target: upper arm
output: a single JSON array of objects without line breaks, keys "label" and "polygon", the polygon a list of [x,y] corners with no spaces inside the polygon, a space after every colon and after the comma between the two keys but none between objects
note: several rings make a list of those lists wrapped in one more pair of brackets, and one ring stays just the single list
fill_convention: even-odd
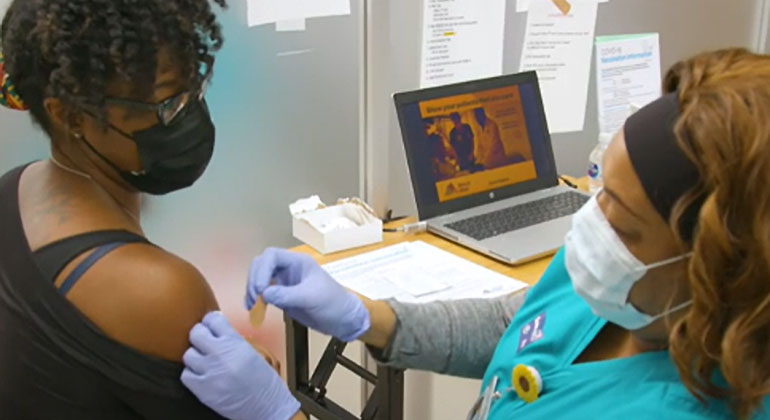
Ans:
[{"label": "upper arm", "polygon": [[496,349],[498,342],[508,326],[509,310],[506,305],[510,304],[517,305],[517,300],[507,296],[494,299],[474,299],[450,301],[441,301],[423,304],[410,304],[388,301],[397,319],[397,326],[387,347],[381,354],[377,353],[372,354],[381,362],[387,365],[405,368],[413,368],[457,376],[472,378],[481,378]]},{"label": "upper arm", "polygon": [[91,268],[72,289],[67,297],[89,320],[111,338],[142,353],[172,361],[181,361],[183,353],[189,346],[188,335],[191,328],[203,318],[206,313],[218,309],[213,293],[200,272],[187,262],[161,249],[143,244],[130,244],[117,249],[106,256]]},{"label": "upper arm", "polygon": [[500,306],[499,313],[501,314],[502,322],[503,332],[507,329],[517,313],[523,305],[529,288],[523,290],[500,298],[495,303]]}]

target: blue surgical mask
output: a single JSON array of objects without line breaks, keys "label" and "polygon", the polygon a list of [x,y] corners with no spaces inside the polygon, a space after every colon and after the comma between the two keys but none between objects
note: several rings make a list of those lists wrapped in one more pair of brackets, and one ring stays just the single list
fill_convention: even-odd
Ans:
[{"label": "blue surgical mask", "polygon": [[646,265],[637,259],[627,248],[617,235],[606,218],[595,196],[573,216],[572,228],[566,237],[565,254],[565,264],[575,291],[589,306],[595,315],[628,330],[639,330],[668,315],[690,306],[692,301],[686,302],[657,315],[651,315],[640,312],[628,300],[631,289],[649,270],[675,263],[684,259],[689,258],[690,254],[683,255]]}]

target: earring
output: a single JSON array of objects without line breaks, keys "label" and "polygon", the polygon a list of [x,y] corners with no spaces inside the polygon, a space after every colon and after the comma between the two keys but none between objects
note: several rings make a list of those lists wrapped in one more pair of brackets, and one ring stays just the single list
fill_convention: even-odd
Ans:
[{"label": "earring", "polygon": [[79,133],[75,132],[74,131],[73,136],[77,139],[83,139],[83,135]]}]

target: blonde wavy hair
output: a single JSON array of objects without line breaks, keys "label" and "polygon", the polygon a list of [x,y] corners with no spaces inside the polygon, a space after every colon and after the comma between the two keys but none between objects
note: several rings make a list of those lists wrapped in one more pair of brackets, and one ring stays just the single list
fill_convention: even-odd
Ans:
[{"label": "blonde wavy hair", "polygon": [[[676,231],[677,222],[691,204],[702,201],[691,246],[693,253],[688,269],[688,281],[694,304],[688,314],[672,326],[669,350],[683,383],[691,393],[704,402],[709,397],[729,400],[737,418],[746,419],[762,408],[762,398],[770,394],[770,56],[754,54],[742,49],[729,49],[702,54],[674,66],[665,78],[664,91],[678,93],[681,114],[674,129],[680,146],[700,170],[700,184],[677,203],[672,213],[671,226]],[[713,380],[717,369],[726,380],[726,388]]]}]

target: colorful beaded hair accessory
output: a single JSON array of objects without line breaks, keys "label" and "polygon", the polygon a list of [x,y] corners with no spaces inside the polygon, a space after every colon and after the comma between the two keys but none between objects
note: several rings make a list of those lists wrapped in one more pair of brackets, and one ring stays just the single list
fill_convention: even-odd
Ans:
[{"label": "colorful beaded hair accessory", "polygon": [[17,93],[15,88],[11,81],[9,76],[4,72],[4,61],[2,53],[0,51],[0,105],[15,110],[26,110],[27,108]]}]

